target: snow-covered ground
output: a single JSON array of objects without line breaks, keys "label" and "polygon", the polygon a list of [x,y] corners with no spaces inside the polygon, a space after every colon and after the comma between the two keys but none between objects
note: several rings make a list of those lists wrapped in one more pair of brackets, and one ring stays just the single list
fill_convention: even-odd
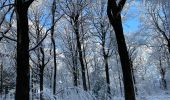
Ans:
[{"label": "snow-covered ground", "polygon": [[[93,93],[88,91],[89,92],[87,92],[80,88],[76,87],[69,87],[65,88],[58,90],[55,96],[51,94],[53,94],[50,89],[46,88],[44,90],[43,96],[44,94],[44,100],[105,100],[103,99],[107,97],[105,96],[104,97],[104,98],[96,99],[96,98]],[[159,90],[156,91],[158,92],[153,91],[147,94],[146,93],[148,92],[144,92],[143,94],[139,92],[141,94],[136,96],[137,99],[135,100],[170,100],[170,94],[169,90],[163,90],[159,89]],[[14,90],[11,90],[7,95],[3,95],[2,97],[0,94],[0,100],[14,100]],[[32,95],[31,95],[30,96],[30,100],[39,100],[40,92],[39,90],[36,94],[35,93],[33,98]],[[112,95],[111,97],[113,98],[110,99],[106,99],[108,100],[124,100],[124,97]],[[30,94],[33,94],[31,92],[30,92]],[[105,91],[104,94],[105,95]]]},{"label": "snow-covered ground", "polygon": [[[71,92],[67,94],[68,95],[64,94],[56,97],[57,100],[98,100],[94,98],[95,97],[87,93],[85,94],[83,93],[82,95],[81,93],[77,95],[73,94]],[[137,96],[137,99],[135,100],[170,100],[170,95],[168,94],[163,94],[161,95],[156,95],[142,96]],[[6,99],[4,95],[0,97],[0,100],[14,100],[14,96],[9,94],[7,94],[6,97]],[[124,100],[124,97],[114,97],[110,100]],[[50,96],[52,97],[50,97],[46,95],[45,96],[45,100],[55,100],[54,97]],[[33,99],[36,100],[40,100],[38,99]]]},{"label": "snow-covered ground", "polygon": [[[137,100],[170,100],[170,96],[164,95],[160,95],[162,96],[145,96],[147,97],[144,96],[138,97]],[[86,100],[88,99],[84,99],[80,98],[82,99],[75,97],[77,96],[73,96],[73,98],[72,99],[69,97],[66,98],[68,99],[56,99],[58,100]],[[0,96],[0,100],[14,100],[14,98],[9,96],[5,99],[6,98],[1,98]],[[120,97],[115,97],[111,100],[124,100],[124,98]],[[52,100],[56,100],[54,99],[49,99]],[[91,100],[93,100],[92,98]]]}]

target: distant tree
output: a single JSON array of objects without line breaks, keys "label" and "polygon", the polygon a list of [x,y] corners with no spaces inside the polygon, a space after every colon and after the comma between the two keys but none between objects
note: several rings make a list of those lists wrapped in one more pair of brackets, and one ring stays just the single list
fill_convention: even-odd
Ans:
[{"label": "distant tree", "polygon": [[[169,33],[170,29],[169,24],[170,24],[169,19],[170,21],[169,16],[169,8],[165,7],[168,5],[166,3],[162,3],[160,4],[155,4],[148,6],[148,13],[152,20],[150,20],[152,24],[153,28],[154,26],[154,31],[160,35],[160,37],[162,37],[165,41],[165,46],[169,52],[170,54],[170,38]],[[157,7],[158,5],[159,7],[159,8]],[[170,7],[170,4],[169,5]]]},{"label": "distant tree", "polygon": [[78,54],[79,59],[81,68],[82,79],[83,85],[84,90],[87,91],[88,87],[87,86],[86,69],[85,61],[83,57],[83,50],[82,46],[83,48],[82,41],[83,33],[81,33],[81,24],[82,24],[84,20],[82,20],[82,17],[81,19],[84,10],[88,4],[86,0],[82,1],[74,1],[74,0],[71,2],[70,2],[67,0],[66,1],[63,5],[67,8],[63,9],[65,8],[62,8],[64,12],[67,16],[68,20],[69,21],[74,33],[75,33],[76,42]]},{"label": "distant tree", "polygon": [[162,58],[161,60],[161,56],[159,60],[159,65],[157,67],[161,77],[160,83],[162,88],[165,90],[167,90],[167,82],[165,77],[167,69],[166,70],[166,66],[165,68],[162,63],[163,63]]},{"label": "distant tree", "polygon": [[1,82],[0,87],[0,95],[4,94],[3,93],[3,65],[1,63],[0,68],[0,73],[1,71],[0,76],[0,84]]},{"label": "distant tree", "polygon": [[153,50],[151,57],[155,59],[154,62],[155,60],[154,64],[156,65],[160,75],[160,82],[162,86],[161,87],[166,90],[167,88],[167,84],[165,76],[166,76],[167,72],[167,68],[169,67],[170,61],[170,27],[170,17],[169,19],[170,14],[169,10],[170,6],[170,4],[169,0],[156,0],[158,1],[150,0],[144,0],[146,1],[145,6],[147,10],[145,11],[147,12],[146,16],[151,18],[149,19],[144,19],[148,21],[148,23],[145,23],[145,25],[147,28],[150,27],[150,32],[147,34],[151,34],[150,37],[154,42],[150,43],[151,46]]},{"label": "distant tree", "polygon": [[134,63],[135,63],[135,59],[137,58],[138,50],[139,45],[134,42],[132,42],[132,39],[130,40],[129,41],[127,48],[129,56],[131,68],[131,70],[133,82],[135,89],[135,94],[138,95],[138,89],[136,85],[137,85],[136,77],[135,76],[135,72],[137,69]]},{"label": "distant tree", "polygon": [[112,36],[113,30],[111,29],[111,25],[109,23],[109,19],[107,17],[107,13],[106,11],[107,7],[107,3],[108,2],[100,0],[102,1],[99,1],[97,5],[101,5],[93,8],[95,12],[93,12],[94,14],[93,25],[95,29],[94,28],[94,32],[90,32],[96,37],[97,37],[97,44],[98,42],[101,46],[101,47],[100,51],[103,53],[101,53],[103,61],[103,66],[104,64],[106,78],[107,88],[107,93],[110,94],[111,94],[110,85],[110,79],[109,68],[110,70],[109,65],[109,59],[111,56],[113,52],[113,34]]},{"label": "distant tree", "polygon": [[73,33],[68,30],[70,29],[65,27],[65,34],[62,35],[62,38],[64,45],[63,49],[62,47],[65,56],[65,60],[64,58],[63,60],[69,68],[71,73],[72,73],[73,77],[73,84],[74,86],[78,86],[79,84],[78,79],[79,81],[79,73],[78,58],[78,54],[77,50],[76,41],[74,38],[75,38],[74,35],[74,33]]},{"label": "distant tree", "polygon": [[[44,71],[46,66],[50,60],[49,56],[47,60],[46,59],[46,52],[48,51],[45,51],[45,43],[44,45],[42,41],[40,45],[39,46],[39,47],[36,48],[35,52],[34,57],[36,57],[36,59],[31,59],[32,61],[36,66],[36,68],[32,68],[32,72],[35,72],[31,74],[34,75],[35,74],[39,77],[40,91],[41,91],[40,96],[40,100],[44,100],[43,94],[44,90]],[[35,24],[34,28],[35,26],[35,30],[36,36],[35,34],[36,44],[37,44],[41,41],[43,37],[42,38],[43,33],[44,35],[43,28],[45,28],[40,26],[40,21],[39,17],[40,18],[37,13],[33,16],[35,16],[34,22]],[[33,82],[31,83],[35,84],[35,82]],[[32,80],[34,81],[36,79]],[[33,78],[35,77],[31,77]]]},{"label": "distant tree", "polygon": [[53,48],[53,55],[54,67],[54,71],[53,84],[53,95],[57,94],[56,93],[56,81],[57,69],[56,56],[56,45],[54,36],[55,30],[55,20],[56,6],[56,0],[53,0],[52,6],[51,9],[52,16],[51,21],[52,25],[51,23],[51,40]]}]

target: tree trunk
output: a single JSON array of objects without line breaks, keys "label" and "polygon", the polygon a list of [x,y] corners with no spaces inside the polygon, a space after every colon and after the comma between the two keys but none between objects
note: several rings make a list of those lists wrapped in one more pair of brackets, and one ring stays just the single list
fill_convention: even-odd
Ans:
[{"label": "tree trunk", "polygon": [[165,70],[162,66],[162,60],[160,58],[159,63],[159,68],[161,79],[161,84],[163,89],[166,90],[167,90],[167,83],[165,78],[166,68]]},{"label": "tree trunk", "polygon": [[123,92],[122,85],[122,79],[120,71],[120,69],[118,69],[119,79],[120,92],[120,95],[123,96]]},{"label": "tree trunk", "polygon": [[77,38],[76,42],[77,40],[77,45],[78,49],[79,57],[81,68],[82,75],[83,85],[84,90],[87,91],[86,79],[85,70],[85,65],[84,64],[82,51],[81,46],[79,34],[78,29],[76,32],[76,40]]},{"label": "tree trunk", "polygon": [[115,20],[112,20],[113,24],[112,22],[112,25],[115,31],[117,41],[118,47],[118,51],[120,56],[121,66],[122,64],[123,77],[124,87],[125,95],[125,99],[128,100],[135,100],[134,89],[132,78],[132,74],[131,72],[129,58],[126,45],[125,43],[125,39],[123,34],[123,30],[121,22],[121,18],[120,13]]},{"label": "tree trunk", "polygon": [[53,85],[53,95],[57,94],[56,93],[56,79],[57,73],[57,69],[56,56],[56,52],[55,47],[56,49],[55,42],[54,38],[52,38],[53,49],[54,59],[53,57],[54,63],[54,72]]},{"label": "tree trunk", "polygon": [[[118,73],[119,83],[120,91],[120,95],[123,96],[122,81],[122,77],[121,72],[120,70],[122,69],[118,68]],[[115,55],[116,53],[116,58],[117,66],[119,66],[119,64],[118,55],[116,51]]]},{"label": "tree trunk", "polygon": [[138,95],[138,90],[136,85],[135,72],[134,74],[133,62],[131,58],[129,58],[130,60],[130,64],[131,68],[132,76],[134,87],[135,89],[134,90],[136,95]]},{"label": "tree trunk", "polygon": [[15,100],[29,100],[29,80],[30,76],[29,69],[29,42],[28,25],[28,20],[27,15],[28,5],[24,5],[26,4],[21,2],[23,1],[17,0],[16,1],[16,8],[17,24],[17,70],[16,87],[16,91]]},{"label": "tree trunk", "polygon": [[[76,86],[78,86],[78,80],[77,82],[78,78],[78,74],[77,76],[78,71],[77,66],[77,57],[72,57],[73,59],[73,78],[74,86],[78,87]],[[77,52],[76,51],[76,53],[77,53]]]},{"label": "tree trunk", "polygon": [[0,72],[1,70],[0,74],[1,80],[0,78],[1,83],[0,88],[0,94],[2,97],[3,93],[3,65],[1,63],[0,68]]},{"label": "tree trunk", "polygon": [[77,57],[78,53],[76,48],[76,50],[72,49],[75,47],[71,45],[73,44],[70,44],[70,49],[72,60],[72,66],[73,64],[72,68],[73,72],[72,71],[73,75],[73,84],[76,88],[78,85],[78,70]]},{"label": "tree trunk", "polygon": [[[31,96],[32,94],[32,100],[34,100],[34,86],[35,82],[34,84],[34,78],[33,71],[31,71],[32,75],[31,76],[31,87],[32,91],[31,89],[32,93]],[[32,70],[33,70],[33,69],[32,68]]]},{"label": "tree trunk", "polygon": [[88,89],[91,90],[90,81],[89,73],[88,69],[88,65],[86,64],[88,64],[86,58],[85,47],[83,43],[83,56],[86,70],[87,79],[88,85]]},{"label": "tree trunk", "polygon": [[74,72],[73,73],[74,85],[75,86],[77,87],[78,86],[77,77],[77,73],[75,67],[73,67]]},{"label": "tree trunk", "polygon": [[57,94],[56,93],[56,81],[57,69],[56,56],[56,46],[54,37],[54,33],[55,29],[54,31],[55,21],[55,16],[56,6],[56,2],[57,1],[53,0],[52,8],[51,12],[52,10],[52,23],[51,34],[51,38],[53,49],[53,53],[54,67],[54,71],[53,84],[53,95]]},{"label": "tree trunk", "polygon": [[79,28],[78,21],[79,15],[77,14],[73,20],[74,24],[74,29],[76,37],[77,46],[79,57],[79,59],[81,67],[82,79],[83,83],[83,87],[86,92],[87,90],[86,77],[85,69],[85,65],[83,59],[82,47],[81,49],[82,45],[81,47],[80,37]]},{"label": "tree trunk", "polygon": [[[40,100],[44,100],[43,97],[43,72],[44,72],[43,68],[40,68]],[[42,66],[41,65],[41,67],[42,67]]]},{"label": "tree trunk", "polygon": [[168,41],[168,50],[170,54],[170,38]]},{"label": "tree trunk", "polygon": [[[88,85],[88,89],[91,90],[90,79],[88,68],[86,63],[86,69],[87,75]],[[85,62],[86,62],[86,61],[85,60]]]},{"label": "tree trunk", "polygon": [[[111,94],[111,91],[110,91],[110,77],[109,77],[110,75],[109,75],[108,57],[106,55],[104,55],[105,73],[106,74],[107,92],[108,94]],[[104,53],[105,51],[103,51]],[[104,54],[105,54],[105,53]]]},{"label": "tree trunk", "polygon": [[40,71],[40,100],[44,100],[43,95],[43,87],[44,83],[43,85],[44,74],[45,62],[45,56],[44,51],[42,47],[40,47],[40,51],[42,55],[41,61],[41,65],[39,65]]},{"label": "tree trunk", "polygon": [[165,77],[161,78],[161,82],[164,90],[167,90],[167,83],[165,78],[163,78]]},{"label": "tree trunk", "polygon": [[115,32],[118,48],[118,51],[120,58],[122,68],[123,76],[124,87],[125,95],[125,100],[135,100],[134,88],[133,83],[131,70],[130,66],[130,62],[128,53],[126,45],[124,36],[123,32],[123,28],[122,23],[120,11],[119,12],[118,6],[115,0],[109,0],[108,3],[108,7],[107,12],[109,19],[110,22],[113,27],[113,28]]}]

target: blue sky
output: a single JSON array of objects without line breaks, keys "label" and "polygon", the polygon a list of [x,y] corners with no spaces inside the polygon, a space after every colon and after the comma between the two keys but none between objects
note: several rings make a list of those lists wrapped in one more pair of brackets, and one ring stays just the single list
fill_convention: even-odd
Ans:
[{"label": "blue sky", "polygon": [[130,32],[136,32],[138,29],[139,24],[139,20],[138,17],[136,18],[130,19],[123,23],[123,25],[124,31],[130,33],[128,32],[132,33]]},{"label": "blue sky", "polygon": [[139,18],[140,16],[139,5],[140,7],[140,2],[138,2],[134,1],[136,2],[131,5],[130,6],[130,7],[127,13],[126,18],[127,16],[126,21],[123,22],[123,27],[125,32],[131,33],[132,32],[136,32],[137,31],[140,24]]}]

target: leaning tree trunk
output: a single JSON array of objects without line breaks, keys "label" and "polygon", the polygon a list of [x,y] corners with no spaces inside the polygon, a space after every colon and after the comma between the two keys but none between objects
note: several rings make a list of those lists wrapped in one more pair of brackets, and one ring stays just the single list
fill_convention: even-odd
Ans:
[{"label": "leaning tree trunk", "polygon": [[120,0],[118,4],[117,5],[116,0],[108,0],[108,4],[107,15],[108,13],[109,20],[114,29],[116,37],[118,47],[118,51],[120,58],[122,68],[123,76],[124,87],[125,95],[125,100],[135,100],[134,88],[133,83],[132,76],[129,59],[128,53],[126,45],[124,36],[123,32],[123,28],[122,24],[121,15],[120,13],[124,5],[126,0]]},{"label": "leaning tree trunk", "polygon": [[[118,69],[118,73],[119,83],[120,91],[120,95],[123,96],[122,83],[122,75],[119,67]],[[119,65],[118,55],[116,51],[115,55],[116,53],[116,61],[118,67]]]},{"label": "leaning tree trunk", "polygon": [[16,89],[15,100],[29,100],[29,80],[30,76],[29,65],[29,37],[28,30],[29,32],[28,25],[28,21],[27,12],[30,5],[34,0],[29,0],[25,1],[21,0],[15,0],[15,8],[17,19],[17,72],[16,85]]}]

